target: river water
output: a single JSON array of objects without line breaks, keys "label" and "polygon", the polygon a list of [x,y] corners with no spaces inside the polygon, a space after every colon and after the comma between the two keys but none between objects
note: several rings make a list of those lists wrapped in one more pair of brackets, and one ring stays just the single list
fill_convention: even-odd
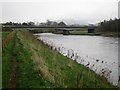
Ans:
[{"label": "river water", "polygon": [[85,36],[67,35],[60,35],[49,33],[43,33],[39,34],[36,34],[40,40],[41,40],[50,46],[52,46],[52,49],[56,50],[65,56],[71,58],[79,63],[84,65],[84,66],[88,67],[92,70],[96,72],[98,74],[107,78],[109,82],[115,85],[118,85],[119,76],[118,73],[118,38],[107,37],[99,36]]}]

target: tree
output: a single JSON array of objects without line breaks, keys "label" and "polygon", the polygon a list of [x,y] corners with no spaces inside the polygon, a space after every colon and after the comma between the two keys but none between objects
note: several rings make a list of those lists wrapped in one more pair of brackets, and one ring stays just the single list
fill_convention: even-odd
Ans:
[{"label": "tree", "polygon": [[23,22],[22,25],[26,25],[24,26],[29,25],[27,23]]},{"label": "tree", "polygon": [[119,25],[118,24],[120,23],[120,19],[115,18],[114,20],[110,19],[109,21],[105,21],[104,19],[104,21],[99,23],[99,31],[104,32],[118,32]]},{"label": "tree", "polygon": [[57,26],[65,26],[67,25],[63,22],[61,22],[57,24],[59,25]]},{"label": "tree", "polygon": [[10,22],[6,22],[5,25],[12,25],[12,24],[11,20]]},{"label": "tree", "polygon": [[28,22],[29,27],[30,26],[34,26],[36,24],[33,22]]},{"label": "tree", "polygon": [[19,23],[12,23],[12,25],[16,25],[15,26],[19,25]]},{"label": "tree", "polygon": [[47,20],[46,24],[47,26],[51,26],[51,23],[53,23],[49,20]]}]

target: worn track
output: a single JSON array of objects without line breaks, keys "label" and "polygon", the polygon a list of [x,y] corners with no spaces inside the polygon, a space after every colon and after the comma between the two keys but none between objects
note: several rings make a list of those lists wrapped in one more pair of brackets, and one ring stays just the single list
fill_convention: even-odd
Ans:
[{"label": "worn track", "polygon": [[[17,86],[17,78],[18,68],[17,70],[18,66],[18,63],[16,59],[16,55],[13,50],[14,50],[14,48],[17,42],[15,41],[17,40],[12,40],[13,44],[12,48],[11,49],[12,63],[12,65],[10,77],[8,82],[8,86],[6,87],[11,88],[16,88]],[[14,37],[13,39],[15,39]],[[14,33],[14,35],[15,35],[15,34]]]}]

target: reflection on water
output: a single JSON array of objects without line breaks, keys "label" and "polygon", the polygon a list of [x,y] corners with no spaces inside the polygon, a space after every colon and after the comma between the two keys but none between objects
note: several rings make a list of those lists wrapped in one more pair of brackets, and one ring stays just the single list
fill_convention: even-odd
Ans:
[{"label": "reflection on water", "polygon": [[79,63],[83,64],[84,66],[88,67],[94,71],[102,76],[102,75],[106,77],[109,81],[115,85],[118,85],[118,40],[119,39],[110,37],[94,36],[81,36],[69,35],[65,36],[63,35],[59,35],[48,33],[41,33],[43,34],[38,34],[36,35],[41,36],[37,38],[42,40],[46,43],[51,46],[52,49],[56,50],[65,56],[66,56],[75,60]]}]

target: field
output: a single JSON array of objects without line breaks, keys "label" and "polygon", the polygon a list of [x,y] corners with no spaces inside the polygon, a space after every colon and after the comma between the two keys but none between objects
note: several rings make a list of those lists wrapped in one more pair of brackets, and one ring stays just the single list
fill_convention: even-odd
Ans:
[{"label": "field", "polygon": [[27,31],[17,30],[18,31],[13,31],[9,33],[3,33],[3,38],[2,65],[2,76],[3,82],[2,80],[3,88],[117,88],[108,82],[104,77],[101,77],[94,72],[90,70],[82,65],[66,57],[55,51],[51,50],[49,46],[45,45],[42,41],[35,39],[37,38]]}]

